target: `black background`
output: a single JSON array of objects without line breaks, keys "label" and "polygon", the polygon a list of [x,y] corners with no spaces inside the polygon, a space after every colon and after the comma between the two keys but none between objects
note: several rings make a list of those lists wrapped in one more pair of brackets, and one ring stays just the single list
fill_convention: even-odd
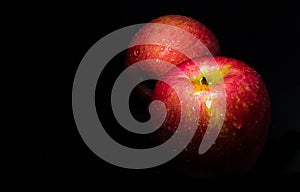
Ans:
[{"label": "black background", "polygon": [[[176,171],[176,165],[173,161],[155,168],[144,170],[130,170],[121,168],[108,164],[92,153],[81,138],[77,130],[73,117],[71,100],[73,79],[77,68],[84,55],[92,45],[104,36],[118,29],[129,25],[147,22],[159,16],[170,14],[178,14],[192,17],[204,24],[215,34],[219,41],[223,55],[244,61],[255,68],[262,76],[269,90],[272,110],[272,120],[268,139],[260,158],[253,170],[239,179],[278,177],[283,178],[290,178],[299,175],[300,167],[300,127],[298,123],[300,90],[300,83],[297,68],[299,64],[299,16],[296,4],[288,1],[267,3],[255,3],[251,1],[223,1],[219,0],[205,1],[152,1],[88,2],[84,1],[57,3],[51,6],[48,19],[42,22],[48,32],[44,42],[49,51],[43,65],[43,77],[45,85],[42,90],[47,94],[47,99],[43,107],[45,111],[43,118],[41,137],[42,142],[41,149],[43,159],[44,171],[55,176],[82,178],[93,175],[103,182],[111,180],[115,181],[141,179],[141,180],[156,179],[164,181],[175,180],[203,182],[203,180],[191,178]],[[101,88],[97,87],[97,95],[102,95],[103,99],[109,101],[109,92],[114,79],[123,69],[123,62],[124,52],[112,60],[101,78],[111,78]],[[104,124],[120,129],[114,120],[107,105],[106,106],[108,113],[99,119],[106,119]],[[121,131],[111,132],[115,139],[128,145],[134,145],[122,137],[125,133]],[[101,101],[96,100],[98,110],[101,110]],[[138,144],[142,141],[134,137]],[[143,116],[137,119],[143,120]]]}]

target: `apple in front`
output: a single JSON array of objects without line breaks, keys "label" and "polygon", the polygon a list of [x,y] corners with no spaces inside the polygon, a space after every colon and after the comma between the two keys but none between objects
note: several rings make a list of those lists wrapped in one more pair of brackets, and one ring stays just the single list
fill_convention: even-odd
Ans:
[{"label": "apple in front", "polygon": [[[262,78],[253,68],[241,61],[221,56],[215,57],[204,57],[186,61],[176,66],[186,75],[183,76],[175,70],[170,70],[165,76],[163,81],[158,81],[153,91],[152,100],[161,100],[165,104],[167,111],[167,115],[163,124],[159,129],[159,141],[165,141],[173,134],[177,134],[176,130],[180,120],[181,110],[186,109],[180,105],[179,98],[173,88],[176,87],[177,91],[183,95],[181,99],[185,99],[185,103],[189,103],[193,98],[199,100],[198,126],[193,138],[186,148],[180,155],[178,159],[181,167],[184,172],[197,177],[211,177],[234,174],[246,173],[254,166],[262,150],[268,134],[271,113],[268,92]],[[208,124],[212,115],[212,107],[218,108],[218,104],[211,105],[215,98],[211,91],[222,84],[224,87],[226,106],[226,113],[224,114],[223,123],[214,144],[203,154],[198,153],[199,147],[204,135],[208,130]],[[186,89],[186,82],[192,83],[194,90]],[[163,112],[158,110],[154,113],[158,116]],[[185,113],[193,116],[193,111]],[[221,79],[217,77],[217,73],[222,75]],[[164,82],[172,82],[172,87],[168,84]]]}]

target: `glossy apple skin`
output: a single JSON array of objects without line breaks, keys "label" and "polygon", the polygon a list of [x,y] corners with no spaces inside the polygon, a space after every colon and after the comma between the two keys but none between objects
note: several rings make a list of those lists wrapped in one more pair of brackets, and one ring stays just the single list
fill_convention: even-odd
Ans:
[{"label": "glossy apple skin", "polygon": [[[152,61],[148,61],[150,65],[142,71],[158,76],[162,74],[162,67],[160,64],[161,61],[166,61],[175,65],[179,64],[189,59],[186,53],[179,52],[171,47],[177,47],[184,48],[186,52],[194,58],[197,57],[217,55],[220,54],[220,47],[217,39],[215,36],[206,26],[194,19],[189,17],[178,15],[167,15],[165,16],[161,16],[149,22],[151,23],[164,24],[177,27],[189,33],[201,41],[205,47],[205,49],[195,46],[195,42],[183,35],[178,31],[163,27],[156,27],[154,28],[148,24],[143,27],[136,33],[131,42],[127,51],[126,60],[126,66],[129,66],[137,62],[149,59],[153,59]],[[147,91],[146,96],[150,94],[152,90],[146,90],[150,88],[146,84],[140,86]],[[143,44],[143,42],[150,42],[155,41],[157,44]],[[142,45],[131,46],[138,42]]]},{"label": "glossy apple skin", "polygon": [[[261,152],[267,137],[271,115],[270,103],[267,89],[261,77],[253,68],[241,61],[225,57],[216,56],[218,57],[205,57],[187,61],[176,66],[182,71],[191,79],[198,78],[203,66],[212,66],[215,61],[223,74],[223,78],[226,100],[226,111],[224,123],[218,136],[215,142],[207,152],[201,155],[198,154],[198,149],[206,129],[211,114],[206,102],[210,94],[210,86],[218,86],[218,83],[211,85],[195,85],[194,93],[190,93],[183,84],[190,79],[183,79],[181,75],[174,70],[172,70],[165,76],[164,81],[172,81],[172,86],[176,86],[180,93],[182,93],[187,103],[193,99],[199,99],[200,103],[200,115],[198,123],[198,128],[192,140],[184,152],[181,153],[179,160],[182,170],[187,173],[197,177],[213,177],[225,175],[246,173],[254,166]],[[168,139],[172,134],[176,134],[176,129],[180,119],[180,102],[174,90],[167,84],[160,80],[156,85],[152,96],[152,100],[160,100],[164,102],[168,111],[167,116],[159,131],[159,136],[160,142]],[[160,115],[162,111],[156,111],[156,115]]]}]

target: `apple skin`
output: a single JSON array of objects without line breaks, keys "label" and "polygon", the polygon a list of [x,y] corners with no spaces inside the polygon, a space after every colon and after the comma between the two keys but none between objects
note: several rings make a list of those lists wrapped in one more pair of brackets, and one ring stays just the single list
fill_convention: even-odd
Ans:
[{"label": "apple skin", "polygon": [[[267,89],[261,77],[253,68],[241,61],[221,56],[216,57],[204,57],[186,61],[176,66],[187,75],[191,79],[185,79],[174,70],[170,70],[164,78],[165,82],[159,81],[156,85],[153,91],[152,100],[160,100],[165,103],[168,112],[165,121],[158,131],[158,140],[162,142],[168,139],[172,134],[176,134],[176,129],[179,123],[181,111],[179,99],[174,90],[166,82],[172,82],[172,86],[175,86],[178,91],[184,95],[187,103],[193,99],[199,99],[200,105],[198,128],[193,138],[185,150],[180,154],[178,160],[183,172],[195,177],[216,177],[226,175],[246,174],[255,164],[261,152],[267,137],[270,123],[271,114],[270,103]],[[218,65],[223,78],[226,101],[226,112],[223,125],[219,134],[215,142],[206,153],[199,155],[198,150],[203,137],[206,130],[210,115],[206,102],[210,94],[210,86],[219,86],[215,81],[213,85],[209,85],[209,78],[204,81],[202,77],[202,83],[193,82],[194,88],[193,93],[189,93],[191,89],[187,90],[185,85],[186,81],[199,78],[202,75],[208,75],[211,79],[214,75],[201,73],[201,69],[206,66],[212,66],[215,61]],[[154,114],[160,117],[161,111],[157,111]]]},{"label": "apple skin", "polygon": [[[151,23],[164,24],[177,27],[189,33],[201,41],[205,47],[205,49],[195,46],[195,42],[180,33],[180,32],[172,30],[166,27],[158,27],[154,28],[148,24],[142,27],[135,35],[132,39],[127,50],[125,65],[129,66],[137,62],[149,59],[154,59],[151,61],[146,61],[150,64],[148,68],[141,70],[148,74],[152,74],[156,76],[162,75],[160,61],[166,61],[175,65],[179,64],[189,59],[185,54],[171,48],[171,46],[176,47],[186,48],[185,52],[186,52],[193,56],[193,58],[197,57],[219,55],[220,53],[220,47],[217,39],[215,36],[206,26],[194,19],[189,17],[178,15],[167,15],[165,16],[161,16],[149,22]],[[141,95],[149,96],[151,93],[151,86],[145,84],[140,85]],[[154,40],[157,44],[141,44],[141,42],[148,42]],[[135,45],[138,41],[140,45]]]}]

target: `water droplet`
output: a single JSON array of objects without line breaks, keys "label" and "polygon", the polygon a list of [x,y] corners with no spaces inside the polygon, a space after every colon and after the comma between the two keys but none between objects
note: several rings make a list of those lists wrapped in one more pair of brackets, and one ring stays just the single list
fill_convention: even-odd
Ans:
[{"label": "water droplet", "polygon": [[161,51],[165,51],[163,50],[166,48],[162,47],[160,49]]},{"label": "water droplet", "polygon": [[254,100],[256,103],[260,103],[260,98],[259,97],[255,97]]},{"label": "water droplet", "polygon": [[207,108],[210,109],[211,107],[212,100],[211,99],[207,99],[209,100],[206,100],[205,105],[206,103]]},{"label": "water droplet", "polygon": [[169,51],[173,50],[169,47],[168,50]]},{"label": "water droplet", "polygon": [[134,51],[134,56],[138,57],[137,56],[139,55],[140,51],[141,50],[137,49]]},{"label": "water droplet", "polygon": [[258,93],[253,93],[254,101],[256,103],[260,103],[260,99],[258,95],[256,94]]},{"label": "water droplet", "polygon": [[235,128],[240,129],[242,126],[242,122],[240,121],[235,121],[237,122],[233,122],[234,127],[237,127]]}]

